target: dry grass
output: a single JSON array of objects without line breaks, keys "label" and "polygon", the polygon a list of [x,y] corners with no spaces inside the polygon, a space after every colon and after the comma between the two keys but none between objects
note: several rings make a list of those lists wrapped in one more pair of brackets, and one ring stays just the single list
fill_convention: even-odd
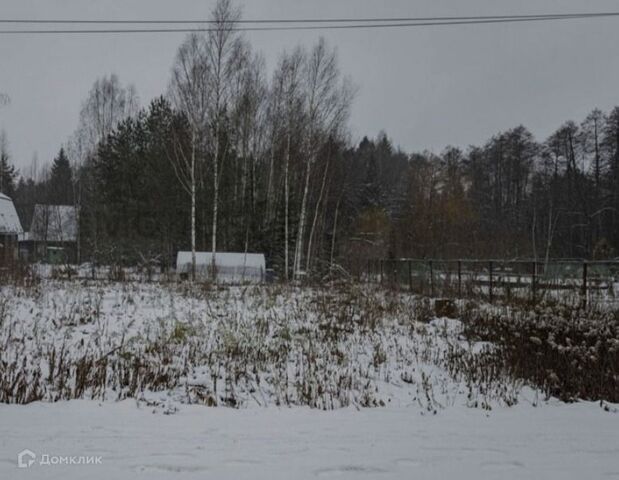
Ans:
[{"label": "dry grass", "polygon": [[47,281],[32,287],[5,287],[0,298],[0,402],[27,403],[36,400],[54,401],[78,398],[108,399],[137,398],[156,403],[166,397],[176,401],[237,407],[250,404],[305,405],[323,410],[347,406],[370,407],[396,402],[417,405],[431,412],[456,401],[466,391],[465,401],[471,405],[488,406],[495,401],[512,404],[516,395],[517,385],[479,372],[487,367],[468,343],[459,341],[456,324],[448,327],[434,321],[433,306],[430,300],[353,285],[332,286],[328,288],[254,287],[230,289],[204,285]]},{"label": "dry grass", "polygon": [[511,376],[524,379],[544,391],[547,396],[555,396],[566,401],[580,399],[619,402],[619,312],[561,306],[556,304],[517,308],[480,306],[472,305],[464,309],[462,317],[467,338],[491,342],[496,346],[495,363],[502,366]]},{"label": "dry grass", "polygon": [[78,398],[111,399],[136,398],[154,405],[171,402],[201,403],[209,406],[303,405],[326,410],[345,406],[374,407],[393,403],[418,405],[423,411],[434,412],[456,402],[487,409],[497,404],[517,404],[523,383],[565,400],[580,398],[617,401],[618,325],[616,315],[544,307],[511,309],[467,303],[458,306],[463,322],[435,318],[435,301],[423,297],[351,284],[304,289],[284,286],[223,288],[212,285],[45,281],[31,285],[3,287],[0,296],[0,403],[27,403],[37,400],[54,401]]}]

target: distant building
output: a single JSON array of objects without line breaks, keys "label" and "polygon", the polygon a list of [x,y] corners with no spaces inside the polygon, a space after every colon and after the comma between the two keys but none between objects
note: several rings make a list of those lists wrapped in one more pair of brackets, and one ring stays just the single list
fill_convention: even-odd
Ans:
[{"label": "distant building", "polygon": [[21,236],[19,244],[20,256],[24,259],[31,262],[40,261],[53,264],[68,263],[75,263],[77,259],[78,224],[77,211],[75,206],[35,204],[30,231],[25,233]]},{"label": "distant building", "polygon": [[[215,257],[215,265],[217,277],[217,281],[223,283],[261,283],[265,281],[266,265],[264,254],[254,253],[216,252]],[[212,278],[213,259],[212,252],[196,252],[196,278],[202,280],[208,280]],[[177,263],[176,268],[177,274],[183,277],[187,277],[191,276],[192,254],[190,251],[179,251],[177,255]]]},{"label": "distant building", "polygon": [[18,216],[12,200],[7,196],[0,193],[0,267],[4,268],[14,263],[18,258],[18,236],[24,233]]}]

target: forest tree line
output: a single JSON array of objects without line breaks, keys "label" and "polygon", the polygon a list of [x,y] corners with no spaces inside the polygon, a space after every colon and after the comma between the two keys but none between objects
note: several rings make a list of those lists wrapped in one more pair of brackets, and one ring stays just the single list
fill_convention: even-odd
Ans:
[{"label": "forest tree line", "polygon": [[440,154],[425,152],[409,154],[394,146],[385,133],[351,146],[347,119],[356,92],[352,82],[341,74],[335,50],[322,39],[309,48],[299,46],[283,53],[270,74],[263,58],[234,27],[241,15],[228,0],[220,0],[212,13],[214,29],[189,35],[177,51],[167,91],[141,108],[136,91],[113,75],[97,79],[84,102],[76,131],[48,168],[34,165],[21,175],[11,166],[6,138],[0,136],[0,190],[13,198],[26,230],[36,203],[69,204],[79,208],[79,261],[133,265],[149,260],[172,266],[177,250],[263,252],[281,279],[361,268],[369,258],[599,258],[613,258],[619,246],[619,106],[606,113],[594,109],[580,124],[569,120],[541,143],[522,125],[497,134],[482,145],[461,149],[449,146]]}]

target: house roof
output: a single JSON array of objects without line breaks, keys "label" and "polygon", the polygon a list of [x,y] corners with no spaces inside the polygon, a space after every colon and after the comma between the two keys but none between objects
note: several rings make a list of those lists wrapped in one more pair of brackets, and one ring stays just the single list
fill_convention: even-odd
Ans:
[{"label": "house roof", "polygon": [[7,196],[0,193],[0,234],[19,234],[24,233],[18,216],[12,200]]},{"label": "house roof", "polygon": [[77,211],[74,206],[62,205],[56,205],[36,204],[35,207],[28,239],[36,241],[59,242],[75,242],[77,239],[78,226],[77,221]]}]

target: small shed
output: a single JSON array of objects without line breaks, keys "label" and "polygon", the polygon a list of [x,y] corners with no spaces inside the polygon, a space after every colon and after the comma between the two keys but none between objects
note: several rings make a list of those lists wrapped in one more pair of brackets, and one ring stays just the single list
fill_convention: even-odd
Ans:
[{"label": "small shed", "polygon": [[22,258],[32,261],[42,261],[53,264],[64,263],[75,263],[77,254],[78,227],[77,208],[69,205],[59,205],[35,204],[30,231],[23,235],[20,242],[20,253]]},{"label": "small shed", "polygon": [[[266,262],[264,254],[259,253],[229,252],[216,252],[214,263],[212,252],[196,252],[196,278],[206,280],[212,278],[212,269],[214,264],[216,271],[216,277],[218,282],[225,283],[261,283],[265,281]],[[192,257],[192,251],[179,251],[177,255],[176,271],[178,275],[187,276],[191,275]]]},{"label": "small shed", "polygon": [[18,259],[18,236],[24,233],[17,213],[14,205],[12,199],[5,195],[0,193],[0,267],[6,267],[11,265]]}]

